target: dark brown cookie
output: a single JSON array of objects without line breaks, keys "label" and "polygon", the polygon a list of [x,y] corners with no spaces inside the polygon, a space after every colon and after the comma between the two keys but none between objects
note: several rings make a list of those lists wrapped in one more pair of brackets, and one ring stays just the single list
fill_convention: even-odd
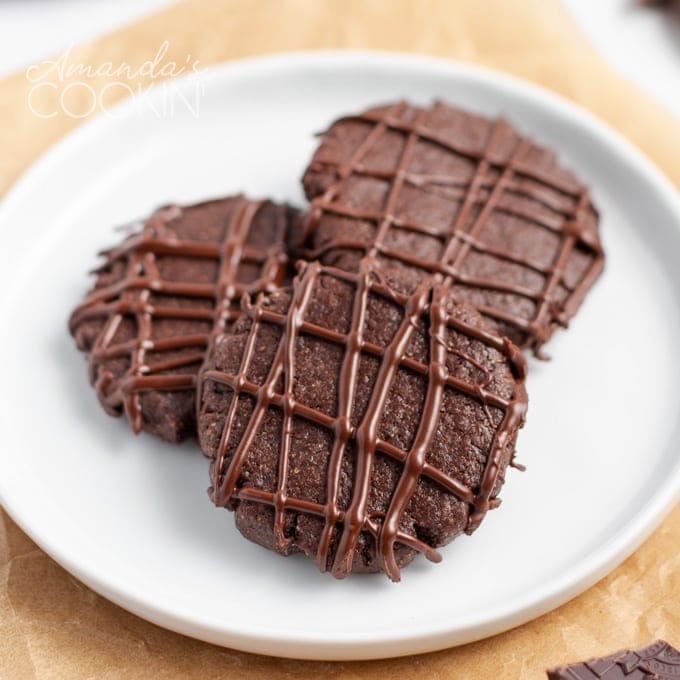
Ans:
[{"label": "dark brown cookie", "polygon": [[92,291],[71,316],[69,326],[79,348],[89,354],[90,379],[106,412],[115,416],[125,413],[135,434],[143,429],[173,443],[195,435],[195,393],[196,377],[211,336],[223,330],[239,316],[241,294],[272,289],[288,279],[288,261],[284,247],[287,227],[293,215],[292,209],[265,201],[250,201],[240,195],[186,207],[170,206],[158,210],[147,220],[140,232],[127,237],[120,246],[104,252],[105,262],[96,272],[98,278]]},{"label": "dark brown cookie", "polygon": [[367,257],[355,273],[305,262],[291,288],[260,296],[226,334],[214,342],[202,373],[198,434],[204,452],[212,458],[210,494],[215,504],[235,510],[237,526],[246,537],[284,555],[301,551],[340,579],[350,572],[382,572],[399,581],[400,569],[420,551],[433,561],[440,560],[435,548],[476,529],[489,508],[495,507],[506,469],[513,456],[517,431],[523,423],[527,401],[524,387],[525,361],[517,347],[491,330],[471,304],[457,302],[446,286],[427,278],[409,294],[397,293],[391,281],[376,273]]},{"label": "dark brown cookie", "polygon": [[405,283],[404,292],[412,292],[425,274],[436,274],[451,281],[457,298],[471,302],[516,344],[538,351],[558,326],[566,326],[603,268],[603,253],[598,233],[598,216],[587,191],[571,173],[558,166],[552,152],[523,138],[503,120],[492,121],[439,103],[425,110],[402,102],[338,120],[324,136],[303,178],[305,192],[313,204],[306,223],[297,235],[297,247],[309,258],[355,272],[362,255],[372,254],[384,270],[397,272]]},{"label": "dark brown cookie", "polygon": [[547,671],[549,680],[673,680],[680,677],[680,653],[664,640],[659,640],[642,649],[632,650],[623,650],[607,657],[594,659],[585,662],[581,662]]}]

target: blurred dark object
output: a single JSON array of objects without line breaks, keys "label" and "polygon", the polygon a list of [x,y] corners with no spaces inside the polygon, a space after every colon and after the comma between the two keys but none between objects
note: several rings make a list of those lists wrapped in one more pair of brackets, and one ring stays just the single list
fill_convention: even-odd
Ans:
[{"label": "blurred dark object", "polygon": [[666,9],[671,9],[680,14],[680,0],[640,0],[641,4],[652,7],[652,6]]}]

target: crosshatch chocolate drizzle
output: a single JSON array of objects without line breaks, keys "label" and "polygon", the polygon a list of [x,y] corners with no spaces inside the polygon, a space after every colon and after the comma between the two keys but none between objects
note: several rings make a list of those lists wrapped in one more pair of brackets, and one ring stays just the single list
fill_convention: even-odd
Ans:
[{"label": "crosshatch chocolate drizzle", "polygon": [[[501,127],[508,124],[501,120],[495,121],[485,148],[481,153],[453,142],[427,127],[425,119],[428,110],[420,109],[415,120],[408,121],[401,118],[410,108],[406,102],[399,102],[383,112],[372,111],[346,117],[337,122],[356,120],[372,124],[372,129],[346,164],[315,160],[309,169],[320,171],[333,170],[337,179],[322,195],[314,198],[301,241],[307,242],[325,213],[378,223],[378,228],[374,238],[332,238],[319,248],[307,250],[304,255],[307,259],[316,259],[335,249],[357,250],[371,256],[392,260],[423,270],[426,274],[437,275],[454,284],[518,295],[534,301],[536,311],[533,318],[527,318],[497,306],[476,305],[483,315],[517,328],[526,335],[528,344],[538,356],[556,326],[566,327],[569,319],[575,314],[585,295],[603,269],[604,255],[596,229],[589,226],[586,217],[588,211],[593,210],[587,188],[581,186],[577,191],[557,176],[531,166],[525,157],[532,146],[530,140],[520,138],[508,160],[501,161],[496,150]],[[496,248],[479,239],[480,233],[492,213],[497,210],[504,211],[530,221],[560,236],[560,245],[553,262],[548,267],[508,251]],[[462,203],[449,230],[445,233],[424,223],[404,220],[394,215],[398,194],[405,183]],[[421,140],[438,146],[452,154],[476,161],[476,171],[467,186],[449,175],[423,174],[408,169],[416,144]],[[462,264],[470,251],[488,255],[539,273],[545,278],[543,290],[535,290],[515,283],[464,273]],[[351,175],[387,181],[392,184],[386,204],[381,211],[370,211],[338,203],[336,199]],[[385,236],[392,227],[444,240],[444,247],[439,260],[422,258],[410,251],[390,247]],[[407,137],[398,165],[391,171],[368,168],[362,161],[388,131],[399,131]],[[588,253],[591,259],[589,266],[575,287],[569,289],[563,278],[572,252],[576,248]],[[544,205],[551,210],[551,216],[502,204],[504,192],[512,192]],[[573,208],[566,207],[524,178],[572,198]],[[562,303],[555,297],[560,284],[569,291],[566,300]],[[481,210],[468,229],[471,213],[476,206]],[[499,172],[498,179],[491,178],[488,173],[492,168]]]},{"label": "crosshatch chocolate drizzle", "polygon": [[[432,277],[425,278],[412,295],[398,293],[378,276],[371,258],[364,258],[357,273],[313,263],[303,263],[294,284],[288,312],[284,315],[267,308],[261,295],[254,303],[246,304],[245,312],[252,320],[237,374],[207,368],[202,374],[202,380],[228,386],[232,395],[212,470],[211,496],[216,505],[233,508],[237,500],[255,501],[274,507],[274,531],[280,548],[290,541],[284,534],[285,512],[291,510],[325,518],[317,553],[317,566],[324,572],[328,567],[332,537],[336,527],[341,527],[331,572],[338,579],[351,572],[353,554],[361,531],[373,535],[382,568],[391,579],[398,582],[400,574],[393,550],[396,542],[423,553],[431,561],[440,561],[440,554],[427,543],[399,529],[399,522],[422,476],[469,505],[468,534],[476,530],[488,510],[500,502],[493,495],[510,439],[524,421],[527,404],[525,388],[526,361],[517,347],[504,337],[468,324],[446,311],[451,301],[449,284]],[[445,389],[452,389],[478,401],[483,407],[500,409],[504,415],[495,432],[478,489],[471,489],[427,462],[426,455],[436,433]],[[296,339],[302,333],[345,347],[338,382],[338,409],[335,418],[299,402],[294,397]],[[322,504],[289,496],[286,490],[293,418],[301,418],[327,429],[335,436],[327,471],[326,503]],[[488,378],[481,383],[469,382],[448,373],[446,359],[449,349],[445,331],[461,334],[498,351],[510,365],[515,380],[513,397],[505,398],[488,389]],[[397,371],[406,369],[427,377],[427,391],[419,426],[411,448],[406,452],[379,437],[379,424]],[[272,492],[241,483],[243,464],[267,413],[273,407],[283,411],[276,491]],[[322,276],[331,276],[351,284],[355,288],[350,331],[345,335],[304,319],[314,289]],[[368,301],[373,294],[397,304],[403,311],[402,322],[386,347],[377,346],[363,338]],[[377,452],[401,464],[402,472],[384,517],[371,516],[367,510],[373,461]],[[268,375],[261,385],[248,380],[248,372],[262,324],[277,324],[282,332]],[[356,427],[350,421],[362,353],[372,355],[381,363],[364,415]],[[346,510],[339,508],[339,481],[342,460],[351,439],[355,443],[356,455],[352,497]],[[255,404],[245,430],[226,465],[240,395],[254,396]],[[409,343],[421,320],[429,336],[429,360],[426,364],[406,355]],[[456,350],[459,356],[485,371],[475,360]],[[283,376],[283,392],[275,390]]]},{"label": "crosshatch chocolate drizzle", "polygon": [[[239,202],[230,223],[225,225],[225,236],[221,242],[205,242],[179,238],[172,223],[183,215],[183,208],[173,205],[159,209],[146,221],[141,232],[126,239],[121,246],[102,252],[106,260],[94,273],[104,271],[118,261],[126,262],[125,275],[117,282],[94,289],[73,313],[68,324],[72,334],[83,321],[96,318],[107,320],[88,356],[90,380],[107,412],[114,416],[124,412],[134,433],[139,433],[144,425],[140,394],[149,390],[169,391],[194,390],[197,384],[197,372],[210,342],[240,315],[240,299],[245,293],[256,294],[264,290],[272,290],[285,279],[287,259],[281,247],[286,233],[285,206],[277,206],[277,237],[269,249],[246,244],[254,218],[265,202],[248,200],[239,195]],[[219,264],[216,284],[163,280],[156,259],[163,256],[215,259]],[[208,321],[214,323],[212,333],[200,333],[153,338],[153,324],[156,319]],[[152,293],[213,301],[212,307],[179,307],[151,301]],[[137,336],[125,342],[114,343],[116,333],[124,317],[135,318]],[[245,262],[260,267],[260,277],[246,285],[238,280],[239,266]],[[107,360],[129,356],[129,366],[123,376],[116,377],[104,366]],[[185,349],[196,351],[177,358],[148,363],[146,354]],[[190,373],[172,372],[194,365],[197,370]]]}]

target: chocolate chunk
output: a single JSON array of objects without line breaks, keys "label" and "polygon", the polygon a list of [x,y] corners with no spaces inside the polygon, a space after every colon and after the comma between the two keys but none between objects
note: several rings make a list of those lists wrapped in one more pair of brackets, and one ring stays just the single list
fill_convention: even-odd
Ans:
[{"label": "chocolate chunk", "polygon": [[170,206],[155,211],[139,232],[127,237],[119,246],[102,253],[106,262],[96,270],[97,279],[93,290],[71,316],[69,326],[79,348],[89,354],[89,377],[106,412],[117,417],[124,412],[135,434],[144,429],[168,441],[178,441],[195,435],[195,380],[212,335],[225,330],[240,314],[240,299],[244,292],[255,294],[284,282],[288,275],[288,260],[283,246],[292,209],[265,201],[250,201],[239,195],[186,207]]},{"label": "chocolate chunk", "polygon": [[650,645],[635,651],[623,650],[609,656],[554,669],[547,672],[549,680],[675,680],[680,677],[680,652],[663,640],[659,640]]},{"label": "chocolate chunk", "polygon": [[504,120],[493,121],[438,103],[427,109],[401,102],[337,120],[325,134],[302,180],[306,194],[313,204],[295,244],[306,257],[354,272],[365,253],[376,257],[384,271],[396,272],[403,283],[402,292],[411,293],[426,274],[436,274],[452,283],[457,298],[471,302],[515,343],[538,351],[558,326],[566,326],[603,268],[603,252],[598,233],[598,214],[585,187],[569,172],[557,165],[553,153],[522,137]]},{"label": "chocolate chunk", "polygon": [[399,293],[394,284],[404,284],[378,272],[369,257],[353,272],[304,262],[292,288],[263,295],[246,307],[243,317],[211,346],[202,375],[198,433],[203,450],[212,459],[210,496],[216,505],[235,510],[237,527],[247,538],[284,555],[301,552],[316,561],[319,568],[340,579],[350,572],[384,572],[393,580],[400,580],[400,568],[421,551],[429,560],[440,561],[435,548],[477,528],[489,508],[497,507],[506,467],[513,457],[517,431],[523,424],[527,401],[524,385],[525,361],[518,347],[494,332],[471,305],[458,301],[447,286],[430,278],[420,282],[409,294]]}]

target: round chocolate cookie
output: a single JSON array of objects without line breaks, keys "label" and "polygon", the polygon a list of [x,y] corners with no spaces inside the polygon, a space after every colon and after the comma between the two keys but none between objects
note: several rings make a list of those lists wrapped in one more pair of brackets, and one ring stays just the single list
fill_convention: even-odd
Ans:
[{"label": "round chocolate cookie", "polygon": [[244,292],[255,293],[274,288],[289,279],[288,259],[284,247],[287,229],[294,216],[292,209],[265,201],[250,201],[240,195],[186,207],[170,206],[158,210],[133,234],[128,236],[119,246],[102,253],[106,261],[96,270],[97,278],[93,289],[71,316],[69,326],[79,348],[89,354],[89,377],[106,412],[115,416],[125,413],[135,434],[144,429],[168,441],[178,441],[195,435],[195,390],[197,374],[212,336],[226,329],[240,314],[240,299]]},{"label": "round chocolate cookie", "polygon": [[558,326],[565,326],[602,270],[604,257],[598,233],[598,215],[586,188],[569,172],[558,165],[552,152],[519,135],[507,122],[477,116],[440,103],[424,109],[401,102],[337,120],[323,136],[302,181],[312,207],[294,245],[304,257],[355,272],[365,254],[376,258],[383,270],[397,273],[404,292],[411,293],[425,275],[439,274],[451,282],[457,299],[473,303],[499,331],[521,346],[533,348],[537,353]]},{"label": "round chocolate cookie", "polygon": [[202,448],[212,459],[210,496],[216,505],[234,509],[239,530],[248,538],[285,556],[301,551],[339,579],[352,572],[384,572],[393,580],[400,580],[400,568],[421,552],[432,561],[440,560],[435,548],[477,528],[487,511],[500,503],[498,496],[526,412],[525,361],[518,348],[494,332],[471,305],[459,301],[447,285],[429,277],[407,294],[398,291],[402,282],[380,272],[369,257],[353,273],[314,262],[302,264],[292,287],[245,300],[243,316],[213,343],[201,375],[198,430]]}]

